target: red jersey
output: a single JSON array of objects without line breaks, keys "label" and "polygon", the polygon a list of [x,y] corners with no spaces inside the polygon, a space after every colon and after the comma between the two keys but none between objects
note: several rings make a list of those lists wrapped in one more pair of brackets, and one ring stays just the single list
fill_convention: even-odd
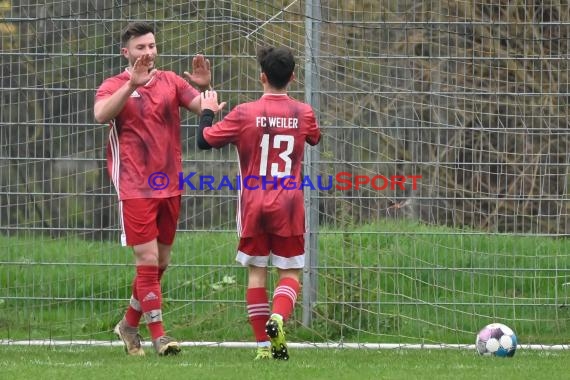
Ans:
[{"label": "red jersey", "polygon": [[301,235],[305,232],[305,216],[303,190],[299,185],[302,181],[301,169],[304,153],[304,144],[316,145],[320,139],[320,133],[313,110],[308,104],[297,101],[284,94],[265,94],[258,101],[237,105],[223,120],[204,130],[204,138],[213,147],[218,148],[230,143],[236,146],[239,162],[240,176],[242,181],[239,198],[237,220],[240,237],[252,237],[260,234],[267,233],[285,237]]},{"label": "red jersey", "polygon": [[[182,171],[181,130],[180,107],[188,105],[200,93],[172,71],[160,71],[144,86],[138,87],[132,94],[119,114],[110,123],[109,141],[107,147],[107,160],[108,172],[118,193],[120,200],[139,198],[165,198],[179,195],[183,192],[178,187],[178,173]],[[131,74],[126,71],[103,82],[96,93],[96,101],[111,95],[129,80]],[[153,178],[153,173],[165,173]]]}]

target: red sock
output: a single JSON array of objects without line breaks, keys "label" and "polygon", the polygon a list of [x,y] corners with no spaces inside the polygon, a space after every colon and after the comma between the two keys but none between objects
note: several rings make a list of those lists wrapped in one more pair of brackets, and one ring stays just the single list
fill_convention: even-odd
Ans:
[{"label": "red sock", "polygon": [[146,266],[142,265],[137,267],[137,278],[136,289],[142,312],[145,317],[149,331],[153,340],[165,335],[162,321],[161,302],[162,298],[157,266]]},{"label": "red sock", "polygon": [[273,306],[272,313],[278,314],[282,316],[284,321],[288,320],[294,309],[295,304],[300,285],[298,281],[289,277],[287,277],[280,280],[275,290],[273,297]]},{"label": "red sock", "polygon": [[128,325],[132,327],[138,327],[140,320],[142,316],[142,312],[140,304],[138,297],[136,286],[137,280],[137,276],[135,275],[132,285],[132,295],[130,301],[130,303],[128,307],[125,315],[125,319]]},{"label": "red sock", "polygon": [[265,325],[269,318],[269,303],[266,288],[248,288],[246,292],[246,298],[248,317],[251,326],[257,342],[264,342],[269,340],[265,331]]},{"label": "red sock", "polygon": [[[132,294],[129,305],[126,312],[125,317],[128,326],[134,327],[138,327],[142,316],[142,312],[136,289],[137,276],[135,275],[132,285]],[[159,283],[163,275],[167,268],[159,268]]]}]

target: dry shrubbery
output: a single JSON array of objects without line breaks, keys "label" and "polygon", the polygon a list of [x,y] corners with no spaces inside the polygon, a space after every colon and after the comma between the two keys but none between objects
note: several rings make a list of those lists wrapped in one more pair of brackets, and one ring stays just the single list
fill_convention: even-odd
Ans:
[{"label": "dry shrubbery", "polygon": [[[320,192],[319,207],[321,222],[342,228],[350,224],[403,215],[431,223],[493,231],[535,232],[565,234],[570,230],[568,203],[568,178],[570,142],[568,135],[570,16],[568,1],[462,0],[431,1],[409,0],[352,0],[332,1],[322,0],[315,20],[319,20],[319,43],[310,47],[313,56],[306,57],[304,2],[265,2],[254,10],[246,9],[249,3],[225,1],[202,16],[217,18],[206,26],[190,23],[182,34],[175,22],[163,31],[164,51],[185,52],[206,46],[210,56],[232,56],[232,63],[218,58],[214,67],[216,82],[232,105],[259,89],[257,65],[250,56],[259,43],[289,44],[299,56],[298,82],[293,85],[294,94],[302,99],[307,80],[304,69],[306,62],[316,61],[314,102],[325,136],[320,147],[319,173],[323,175],[347,171],[357,174],[422,174],[421,186],[417,191],[403,190],[377,192],[369,187],[359,191]],[[3,48],[35,52],[40,45],[49,59],[25,55],[5,55],[2,65],[3,102],[10,105],[10,112],[3,112],[2,122],[7,123],[6,156],[48,158],[86,153],[100,160],[106,136],[103,128],[81,140],[65,129],[67,124],[92,123],[91,106],[94,87],[124,63],[112,45],[122,21],[104,24],[118,30],[99,29],[88,21],[70,28],[60,17],[77,11],[77,0],[70,7],[38,6],[28,0],[12,10],[14,15],[28,20],[15,25],[4,23]],[[22,162],[12,160],[2,180],[8,186],[1,202],[14,205],[0,210],[8,226],[48,219],[67,227],[60,215],[85,215],[101,209],[106,214],[93,220],[112,224],[109,203],[96,201],[86,210],[68,211],[51,192],[46,161]],[[182,228],[215,225],[233,219],[214,197],[205,204],[192,203],[189,210],[207,210],[214,216],[190,213],[182,222]],[[59,55],[77,47],[75,43],[96,45],[113,57]],[[117,16],[112,2],[105,0],[92,18],[112,19]],[[198,8],[176,1],[171,12],[187,12],[194,18]],[[127,14],[146,11],[139,1],[119,9]],[[13,179],[22,177],[39,188],[22,190]],[[46,202],[38,195],[30,202],[27,193],[46,192]],[[187,60],[173,59],[183,65],[170,67],[179,72],[189,64]],[[27,210],[26,204],[42,204],[42,212]],[[93,191],[108,194],[108,181]],[[194,157],[193,143],[188,143],[187,155]],[[70,91],[65,88],[88,88],[84,91]],[[271,22],[264,22],[273,14],[279,15]],[[106,178],[101,167],[99,179]],[[75,192],[72,187],[61,192]],[[109,226],[95,225],[98,230]]]},{"label": "dry shrubbery", "polygon": [[[402,162],[395,164],[378,164],[369,168],[370,172],[421,174],[423,179],[420,191],[395,192],[396,200],[411,199],[400,212],[433,223],[503,232],[507,231],[564,234],[570,231],[568,203],[568,177],[570,144],[568,132],[569,68],[567,57],[570,49],[570,14],[567,2],[553,1],[446,1],[434,8],[433,2],[410,3],[409,12],[385,11],[383,20],[390,21],[378,29],[367,29],[357,25],[345,28],[344,35],[356,35],[363,40],[382,42],[354,48],[378,56],[376,70],[357,67],[349,60],[338,63],[348,65],[353,71],[344,70],[343,78],[354,77],[340,85],[334,82],[335,88],[360,89],[372,94],[342,101],[328,94],[324,105],[338,107],[344,101],[357,105],[346,119],[359,129],[332,132],[345,145],[332,148],[340,153],[340,160],[353,161],[371,159],[379,152],[380,161]],[[389,210],[389,202],[370,191],[371,200],[352,200],[365,208],[353,214],[354,220],[365,220]],[[358,152],[358,145],[368,147],[369,153]],[[333,81],[323,85],[333,87]]]}]

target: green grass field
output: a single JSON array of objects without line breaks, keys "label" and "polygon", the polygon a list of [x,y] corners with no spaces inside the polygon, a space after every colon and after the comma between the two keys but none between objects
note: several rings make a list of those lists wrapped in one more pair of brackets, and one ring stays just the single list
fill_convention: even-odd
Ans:
[{"label": "green grass field", "polygon": [[452,379],[498,379],[505,380],[536,379],[561,379],[568,378],[569,351],[541,351],[519,350],[514,357],[508,359],[478,356],[473,350],[363,350],[303,349],[291,350],[291,359],[286,362],[268,360],[261,362],[253,362],[253,350],[229,348],[186,348],[176,357],[158,357],[154,355],[143,357],[127,357],[119,347],[58,347],[0,346],[0,373],[3,379],[69,378],[92,379],[239,379]]},{"label": "green grass field", "polygon": [[[570,281],[570,241],[566,239],[483,234],[403,221],[362,226],[349,226],[342,232],[323,228],[319,234],[318,299],[313,309],[313,323],[309,328],[302,326],[300,306],[286,327],[292,342],[425,343],[473,344],[477,331],[488,322],[503,322],[513,328],[522,344],[566,344],[570,335],[570,315],[567,289],[562,285]],[[113,340],[112,327],[121,317],[127,304],[133,272],[131,252],[114,242],[86,241],[72,236],[55,239],[31,234],[10,237],[0,236],[0,245],[3,249],[0,277],[0,338],[16,339]],[[183,341],[251,341],[245,308],[246,271],[234,263],[237,239],[234,233],[211,232],[207,233],[180,233],[175,242],[173,264],[163,280],[165,324],[170,334]]]}]

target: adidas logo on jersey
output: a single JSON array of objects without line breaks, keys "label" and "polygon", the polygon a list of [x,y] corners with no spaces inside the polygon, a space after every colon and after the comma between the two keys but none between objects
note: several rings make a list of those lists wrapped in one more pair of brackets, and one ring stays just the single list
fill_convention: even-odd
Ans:
[{"label": "adidas logo on jersey", "polygon": [[138,97],[140,98],[141,96],[136,90],[132,92],[130,96],[131,97]]}]

